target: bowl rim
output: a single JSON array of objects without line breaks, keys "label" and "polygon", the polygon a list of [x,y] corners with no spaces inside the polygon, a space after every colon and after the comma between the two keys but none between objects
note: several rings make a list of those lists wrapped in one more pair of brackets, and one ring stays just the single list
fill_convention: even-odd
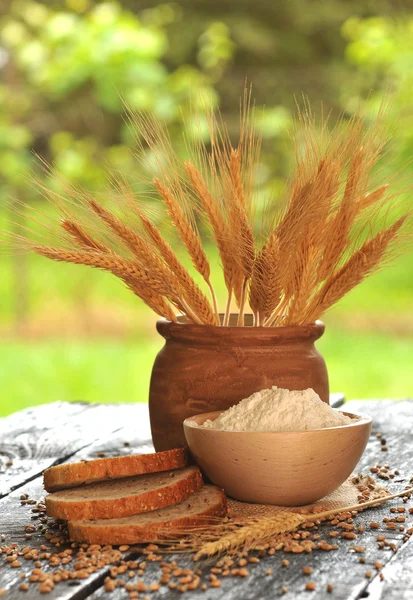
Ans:
[{"label": "bowl rim", "polygon": [[352,417],[357,417],[359,418],[352,423],[344,425],[322,428],[306,430],[280,431],[260,431],[234,430],[206,428],[190,422],[197,417],[205,416],[205,421],[208,417],[208,415],[215,415],[220,414],[225,411],[225,409],[218,411],[212,411],[205,413],[200,413],[186,418],[183,422],[183,426],[192,429],[217,433],[249,435],[252,434],[269,435],[269,436],[290,434],[310,434],[336,430],[341,430],[368,424],[372,424],[372,417],[360,411],[348,412],[350,411],[339,411],[335,409],[336,411]]}]

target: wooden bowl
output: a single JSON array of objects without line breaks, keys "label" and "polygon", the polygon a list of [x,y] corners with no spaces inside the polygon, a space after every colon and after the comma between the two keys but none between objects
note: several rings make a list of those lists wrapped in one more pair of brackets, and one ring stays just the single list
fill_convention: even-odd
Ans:
[{"label": "wooden bowl", "polygon": [[344,414],[355,418],[353,423],[343,426],[299,432],[242,432],[196,427],[208,419],[215,419],[223,411],[216,411],[187,418],[183,423],[186,440],[194,458],[210,481],[224,489],[228,495],[238,500],[252,503],[273,504],[283,506],[300,506],[316,502],[336,489],[349,477],[362,455],[370,435],[372,419],[367,415],[344,412]]}]

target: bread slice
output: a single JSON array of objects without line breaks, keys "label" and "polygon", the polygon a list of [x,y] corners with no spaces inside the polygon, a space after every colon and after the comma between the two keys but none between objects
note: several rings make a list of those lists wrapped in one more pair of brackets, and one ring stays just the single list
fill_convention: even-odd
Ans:
[{"label": "bread slice", "polygon": [[52,492],[62,489],[66,489],[87,483],[132,476],[148,473],[159,472],[186,467],[187,463],[187,454],[183,448],[179,448],[162,452],[147,454],[140,454],[110,458],[105,458],[58,465],[45,470],[43,474],[45,491]]},{"label": "bread slice", "polygon": [[60,519],[69,520],[98,519],[118,518],[159,509],[182,501],[203,487],[203,481],[199,467],[187,467],[182,469],[165,472],[142,475],[115,480],[89,484],[80,487],[58,491],[46,496],[46,509],[48,516]]},{"label": "bread slice", "polygon": [[68,525],[70,537],[73,541],[86,542],[90,544],[109,544],[113,545],[155,542],[160,539],[173,535],[179,535],[180,529],[207,524],[213,522],[214,518],[226,516],[227,506],[225,494],[222,490],[212,485],[208,485],[187,499],[173,506],[137,515],[122,518],[90,521],[69,521]]}]

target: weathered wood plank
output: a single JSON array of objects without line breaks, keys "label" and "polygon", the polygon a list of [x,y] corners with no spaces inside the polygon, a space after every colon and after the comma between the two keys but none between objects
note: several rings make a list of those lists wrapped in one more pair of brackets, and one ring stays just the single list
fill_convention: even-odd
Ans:
[{"label": "weathered wood plank", "polygon": [[351,410],[366,412],[372,416],[374,420],[374,427],[378,430],[384,427],[394,432],[403,431],[410,432],[413,421],[413,399],[397,400],[386,400],[354,400],[345,404]]},{"label": "weathered wood plank", "polygon": [[147,424],[147,409],[145,405],[125,405],[121,411],[117,405],[97,405],[58,403],[19,413],[5,420],[0,427],[0,462],[3,467],[0,473],[0,498],[25,482],[41,473],[44,469],[57,462],[62,461],[84,447],[99,439],[106,438],[132,420],[142,420]]},{"label": "weathered wood plank", "polygon": [[103,453],[106,457],[126,455],[137,453],[147,453],[154,452],[154,448],[152,443],[148,408],[146,404],[138,404],[134,405],[120,405],[116,407],[118,419],[122,424],[122,427],[117,429],[114,433],[109,436],[102,436],[91,444],[86,446],[71,456],[66,462],[74,462],[79,460],[83,460],[96,458]]},{"label": "weathered wood plank", "polygon": [[376,577],[367,587],[368,596],[369,600],[413,600],[413,537],[407,543],[403,545],[397,553],[386,565],[382,571],[383,579]]},{"label": "weathered wood plank", "polygon": [[[278,553],[273,557],[265,557],[258,565],[249,565],[250,575],[247,579],[235,578],[223,578],[221,588],[192,592],[189,597],[199,596],[212,600],[249,600],[253,598],[271,599],[281,595],[281,586],[286,585],[290,591],[282,597],[289,598],[321,598],[330,597],[346,600],[360,597],[372,587],[365,575],[366,570],[376,571],[372,566],[375,561],[391,564],[399,559],[389,550],[381,550],[377,548],[376,536],[383,531],[367,529],[356,542],[341,540],[339,550],[331,553],[314,552],[310,555],[287,555],[291,565],[287,568],[281,568],[281,559],[286,556]],[[413,423],[410,407],[399,407],[394,413],[383,403],[387,416],[385,420],[380,418],[380,406],[376,403],[362,402],[362,409],[379,417],[376,421],[387,441],[388,453],[382,452],[379,440],[372,436],[360,466],[365,468],[374,463],[385,462],[395,467],[400,467],[401,475],[397,484],[392,484],[392,488],[402,488],[413,472],[413,453],[410,448],[408,427],[403,427],[404,431],[400,432],[399,414],[403,414],[405,418],[410,418],[410,428]],[[100,440],[78,452],[72,459],[94,457],[98,451],[109,455],[139,451],[150,451],[148,423],[142,412],[135,411],[136,406],[126,415],[119,406],[119,412],[129,425],[106,441]],[[33,539],[27,542],[24,538],[24,525],[30,521],[30,506],[20,507],[19,496],[26,491],[38,500],[42,494],[41,480],[38,478],[0,501],[0,534],[7,530],[8,540],[37,547],[45,541],[39,532],[35,532]],[[101,586],[109,569],[104,569],[74,588],[66,583],[60,584],[47,597],[51,599],[80,599],[89,596],[91,600],[97,600],[109,597]],[[41,595],[34,586],[24,595],[16,590],[20,581],[18,577],[19,570],[0,566],[0,587],[8,589],[7,598],[17,598],[26,597],[37,600]],[[357,523],[367,523],[371,520],[381,521],[388,513],[388,507],[380,507],[357,517]],[[148,565],[144,578],[146,583],[156,582],[159,578],[159,564],[153,563]],[[348,550],[355,543],[368,547],[365,566],[359,563],[359,555]],[[182,595],[165,587],[153,597],[178,598]],[[400,546],[403,540],[403,532],[386,532],[386,537]],[[317,590],[311,594],[303,589],[309,579],[317,582]],[[305,564],[313,568],[312,577],[305,577],[300,571]],[[124,590],[117,590],[109,596],[114,600],[127,597]],[[328,536],[329,527],[321,527],[320,534],[331,542]],[[325,590],[328,582],[335,586],[333,594],[327,594]],[[346,408],[350,410],[358,408],[355,404],[349,403]],[[179,556],[178,562],[185,566],[185,561]],[[265,574],[269,567],[273,570],[271,575]],[[188,560],[187,565],[193,567],[193,563]]]},{"label": "weathered wood plank", "polygon": [[17,485],[40,472],[34,461],[40,445],[39,440],[48,433],[57,429],[59,423],[68,424],[72,419],[86,411],[89,407],[84,403],[71,403],[57,402],[49,405],[41,405],[37,407],[26,409],[0,419],[0,496],[6,494]]},{"label": "weathered wood plank", "polygon": [[329,402],[332,407],[337,408],[338,408],[343,405],[345,401],[345,398],[344,394],[340,393],[330,393],[330,397]]},{"label": "weathered wood plank", "polygon": [[0,439],[4,434],[13,430],[17,431],[24,425],[24,430],[28,431],[40,428],[56,428],[56,412],[60,410],[64,412],[67,417],[75,415],[83,411],[87,408],[88,404],[83,402],[55,402],[50,404],[45,404],[34,407],[30,407],[11,414],[5,417],[0,418]]}]

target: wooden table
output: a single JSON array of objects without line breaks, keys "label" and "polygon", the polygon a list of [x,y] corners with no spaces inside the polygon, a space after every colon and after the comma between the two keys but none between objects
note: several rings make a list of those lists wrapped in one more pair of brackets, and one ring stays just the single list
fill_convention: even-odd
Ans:
[{"label": "wooden table", "polygon": [[[47,543],[38,530],[28,542],[23,528],[29,523],[40,525],[29,505],[21,506],[20,495],[28,493],[31,498],[40,499],[43,495],[41,472],[47,467],[71,459],[89,459],[104,451],[106,456],[152,451],[147,409],[147,405],[90,405],[79,403],[55,403],[21,411],[0,420],[0,535],[5,536],[0,545],[16,542],[22,547],[29,545],[33,548]],[[404,532],[385,530],[386,538],[394,543],[394,550],[378,548],[376,538],[384,529],[383,523],[378,531],[370,529],[368,523],[373,520],[382,523],[383,517],[389,514],[389,506],[381,506],[358,516],[355,523],[366,525],[366,530],[356,542],[366,547],[365,564],[360,564],[360,555],[350,549],[354,541],[340,540],[339,549],[328,553],[319,551],[309,554],[287,555],[291,566],[282,568],[281,560],[287,556],[279,552],[255,565],[249,565],[250,576],[246,579],[231,577],[222,580],[222,587],[186,593],[183,597],[228,600],[270,599],[280,597],[283,585],[290,590],[282,597],[288,599],[320,598],[351,599],[362,598],[390,600],[413,600],[413,538],[406,542]],[[358,469],[367,473],[371,465],[381,463],[399,469],[400,475],[389,484],[389,489],[400,492],[413,475],[413,400],[349,402],[345,407],[361,410],[372,415],[374,419],[373,433]],[[109,569],[104,568],[86,580],[63,582],[44,597],[33,584],[26,593],[18,589],[22,581],[19,576],[22,570],[28,573],[33,569],[32,561],[21,560],[22,568],[10,569],[3,554],[0,558],[0,586],[6,598],[45,598],[65,600],[80,600],[87,597],[91,600],[128,598],[128,594],[120,588],[110,594],[101,587]],[[150,583],[159,580],[159,563],[150,563],[145,573],[145,582]],[[311,580],[318,584],[315,592],[304,591],[307,579],[301,572],[304,565],[312,566]],[[150,594],[151,598],[175,599],[183,596],[178,592],[162,587],[160,591]],[[383,453],[377,431],[385,437],[388,451]],[[383,564],[383,580],[373,565],[376,560]],[[327,525],[320,528],[321,537],[330,541]],[[335,586],[329,595],[325,589],[329,582]],[[409,515],[407,526],[413,526],[413,515]],[[366,573],[369,569],[373,575],[368,579]],[[265,575],[270,567],[273,574]],[[399,506],[401,501],[395,501],[394,506]]]}]

